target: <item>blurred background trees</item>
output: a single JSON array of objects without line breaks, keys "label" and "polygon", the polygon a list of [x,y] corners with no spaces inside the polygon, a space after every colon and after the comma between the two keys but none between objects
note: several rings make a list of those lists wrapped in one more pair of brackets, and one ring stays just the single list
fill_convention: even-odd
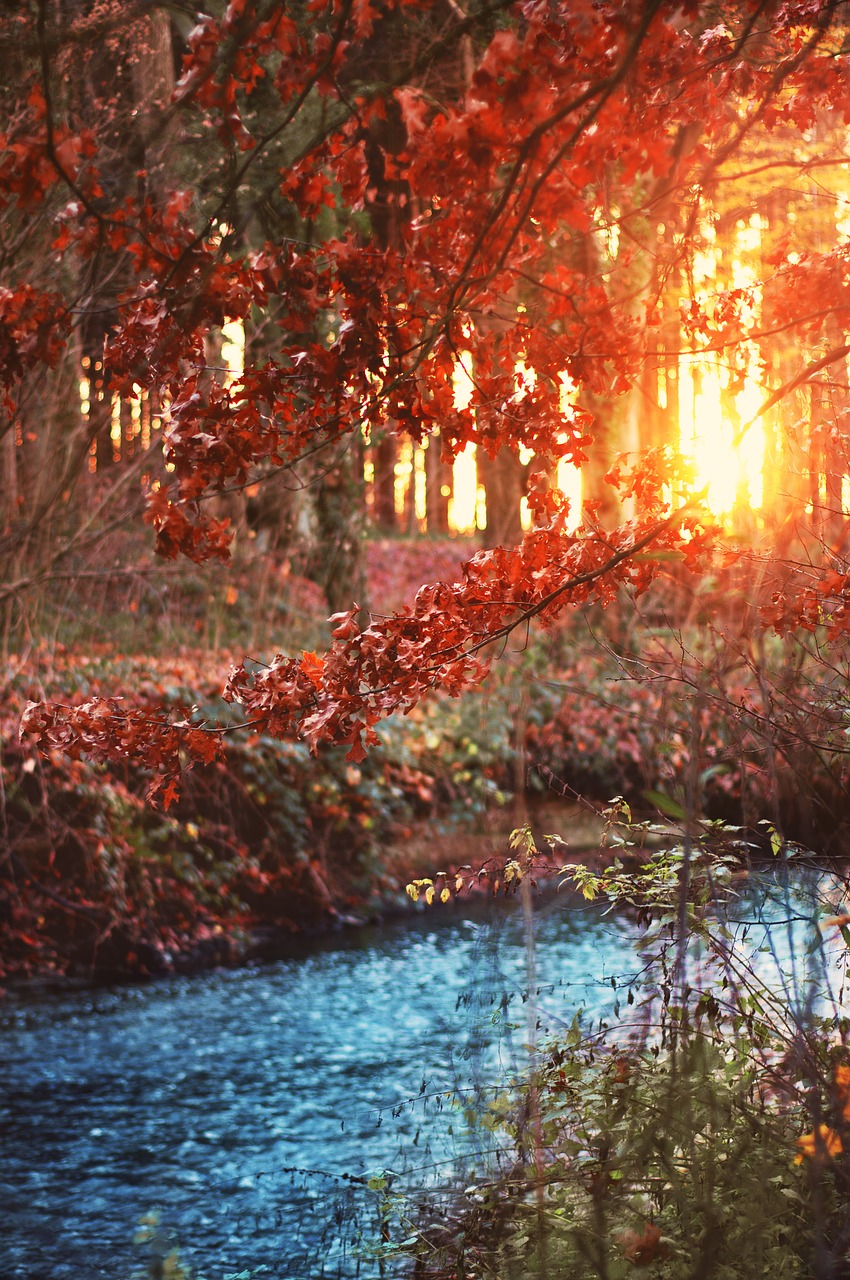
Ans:
[{"label": "blurred background trees", "polygon": [[[682,36],[704,56],[706,78],[687,109],[646,115],[643,149],[615,161],[588,127],[538,184],[546,237],[510,268],[510,290],[486,293],[465,314],[463,348],[453,338],[455,402],[477,421],[475,440],[460,451],[436,420],[415,422],[384,387],[382,417],[322,438],[282,466],[257,465],[207,506],[232,525],[235,565],[261,594],[281,573],[314,580],[331,611],[365,601],[364,540],[375,537],[474,537],[491,546],[514,544],[533,520],[525,498],[529,477],[542,470],[569,491],[575,511],[608,528],[638,508],[605,479],[619,457],[658,448],[687,462],[711,509],[731,530],[787,556],[795,546],[843,547],[848,468],[845,327],[834,293],[842,279],[850,193],[844,156],[844,15],[833,5],[791,49],[781,22],[771,31],[771,6],[740,6],[681,18],[658,11],[665,52]],[[423,226],[444,217],[436,190],[416,186],[411,134],[440,112],[475,115],[502,77],[515,93],[537,69],[505,54],[526,19],[508,6],[466,15],[438,3],[415,13],[388,5],[359,20],[347,11],[223,5],[198,21],[179,5],[39,1],[3,18],[10,74],[4,86],[2,266],[8,316],[32,312],[7,372],[20,385],[2,413],[0,551],[4,640],[31,631],[64,599],[77,573],[130,599],[164,602],[184,570],[150,560],[142,526],[142,487],[168,483],[161,442],[173,392],[155,378],[113,373],[108,347],[141,256],[119,225],[181,218],[181,204],[205,225],[210,265],[286,244],[310,251],[343,238],[402,263],[417,252]],[[199,385],[233,385],[245,364],[259,370],[305,340],[331,347],[353,314],[314,297],[294,334],[292,309],[273,292],[266,307],[252,305],[227,322],[201,324],[192,361]],[[587,414],[587,457],[580,467],[525,447],[513,426],[552,378],[544,344],[564,347],[562,401]],[[317,38],[349,41],[329,95],[314,68],[288,92],[286,57],[312,49]],[[523,154],[547,136],[520,105],[506,155]],[[722,78],[727,120],[707,131],[700,107],[715,98]],[[346,164],[366,166],[360,199],[347,193]],[[208,578],[211,597],[233,588],[228,572]],[[627,111],[638,113],[645,90],[636,80]],[[638,18],[623,7],[619,23],[637,30]],[[586,348],[608,331],[613,350]],[[358,101],[381,104],[360,121]]]}]

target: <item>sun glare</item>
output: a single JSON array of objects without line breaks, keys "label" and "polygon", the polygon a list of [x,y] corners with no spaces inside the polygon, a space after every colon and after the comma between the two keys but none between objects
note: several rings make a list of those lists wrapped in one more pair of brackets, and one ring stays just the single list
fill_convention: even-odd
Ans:
[{"label": "sun glare", "polygon": [[756,412],[763,397],[758,385],[750,376],[746,379],[744,389],[734,397],[729,394],[720,371],[698,360],[681,366],[683,395],[680,404],[680,447],[682,454],[693,466],[695,492],[705,490],[707,507],[717,516],[729,515],[736,506],[745,505],[757,510],[762,506],[765,440],[763,427],[757,422],[741,433],[742,424],[749,422]]},{"label": "sun glare", "polygon": [[225,379],[225,385],[232,385],[242,374],[244,367],[245,343],[245,331],[243,322],[239,320],[228,320],[222,327],[221,357],[226,370]]},{"label": "sun glare", "polygon": [[[473,533],[478,526],[479,492],[475,446],[469,443],[453,461],[452,490],[448,505],[448,525],[453,531],[461,533]],[[455,406],[459,409],[467,408],[472,398],[474,387],[470,370],[472,354],[463,350],[454,368],[453,381]]]},{"label": "sun glare", "polygon": [[[679,364],[680,391],[679,426],[681,455],[692,463],[695,493],[705,491],[707,507],[716,515],[729,517],[736,508],[760,509],[762,505],[766,439],[763,423],[753,420],[766,395],[753,373],[758,367],[758,354],[753,344],[748,353],[749,365],[740,390],[732,392],[730,372],[716,361],[696,355],[682,357]],[[731,283],[735,287],[755,291],[749,320],[756,325],[760,303],[755,272],[746,257],[759,254],[765,222],[757,212],[737,225]],[[692,274],[697,289],[711,290],[717,278],[717,255],[711,228],[705,230],[706,247],[695,257]]]},{"label": "sun glare", "polygon": [[[763,423],[755,418],[766,394],[756,375],[759,367],[758,352],[754,343],[747,353],[750,368],[734,383],[730,372],[716,356],[694,352],[680,356],[678,368],[679,396],[678,429],[680,453],[691,464],[694,493],[704,493],[706,505],[718,517],[728,519],[738,509],[760,510],[763,504],[766,437]],[[449,514],[450,528],[467,534],[484,525],[483,496],[478,477],[474,445],[469,445],[454,461]],[[740,219],[735,230],[731,278],[732,287],[752,290],[749,320],[757,326],[761,302],[753,263],[760,260],[762,234],[766,225],[760,214]],[[719,254],[712,226],[705,227],[702,248],[695,256],[690,277],[698,294],[712,295],[719,277]],[[581,523],[582,470],[561,458],[553,481],[569,500],[571,528]],[[469,406],[474,389],[470,352],[461,352],[454,374],[455,403],[460,409]],[[518,397],[535,384],[535,371],[520,361],[516,367]],[[567,415],[578,389],[566,373],[562,377],[562,410]],[[526,499],[522,499],[521,522],[527,530],[532,520]],[[522,449],[520,461],[527,463],[532,455]],[[840,210],[844,216],[850,207],[850,197]]]}]

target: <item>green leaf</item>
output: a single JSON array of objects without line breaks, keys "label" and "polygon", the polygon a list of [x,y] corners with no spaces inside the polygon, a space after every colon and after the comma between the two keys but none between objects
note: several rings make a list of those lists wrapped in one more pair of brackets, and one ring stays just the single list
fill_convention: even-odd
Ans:
[{"label": "green leaf", "polygon": [[679,802],[661,792],[649,790],[643,792],[643,796],[666,816],[679,821],[687,821],[687,812]]},{"label": "green leaf", "polygon": [[575,1015],[572,1022],[566,1037],[566,1043],[569,1048],[577,1048],[581,1042],[581,1033],[580,1018],[583,1011],[580,1009]]}]

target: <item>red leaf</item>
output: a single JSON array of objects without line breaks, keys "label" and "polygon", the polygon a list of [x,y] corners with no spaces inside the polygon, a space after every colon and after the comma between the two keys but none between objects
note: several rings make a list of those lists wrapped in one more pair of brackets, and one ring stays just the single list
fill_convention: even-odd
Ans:
[{"label": "red leaf", "polygon": [[179,797],[179,785],[177,779],[173,777],[168,779],[163,791],[162,801],[164,810],[168,810],[172,803],[176,801]]}]

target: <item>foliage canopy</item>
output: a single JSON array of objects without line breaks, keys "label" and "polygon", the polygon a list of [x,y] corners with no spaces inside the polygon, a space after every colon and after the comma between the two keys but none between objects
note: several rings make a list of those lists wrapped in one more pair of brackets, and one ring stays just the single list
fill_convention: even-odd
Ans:
[{"label": "foliage canopy", "polygon": [[[424,585],[408,608],[362,620],[357,603],[335,615],[329,651],[239,664],[227,677],[226,697],[259,732],[347,744],[358,761],[382,716],[412,708],[429,689],[457,692],[481,682],[498,642],[533,619],[549,625],[568,608],[609,601],[622,586],[640,593],[673,560],[699,571],[714,553],[719,532],[679,454],[676,415],[684,356],[720,363],[729,403],[755,368],[761,403],[737,431],[772,423],[770,515],[775,529],[809,502],[812,532],[829,548],[843,527],[848,242],[839,225],[847,188],[842,144],[850,117],[846,0],[805,4],[758,0],[716,3],[500,0],[463,7],[452,0],[313,0],[308,4],[237,0],[191,19],[182,5],[100,3],[68,6],[32,0],[1,20],[12,75],[4,88],[0,160],[0,369],[3,439],[19,467],[39,441],[32,397],[64,368],[98,370],[103,411],[67,440],[62,465],[31,504],[4,509],[0,553],[13,558],[67,494],[101,440],[110,397],[155,396],[162,428],[135,468],[160,556],[226,560],[231,530],[220,497],[285,472],[297,484],[383,435],[430,442],[449,461],[472,443],[488,455],[523,450],[583,467],[585,500],[578,524],[542,468],[528,482],[532,525],[521,544],[476,553],[459,582]],[[140,761],[153,769],[167,804],[186,761],[217,757],[226,728],[174,710],[155,715],[117,699],[95,698],[74,707],[32,703],[22,725],[48,748]],[[849,575],[839,554],[802,589],[776,591],[764,614],[773,625],[844,628]],[[222,379],[210,358],[210,335],[238,320],[248,340],[242,373]],[[762,233],[749,277],[735,276],[734,231],[758,218]],[[57,541],[47,571],[66,553]]]}]

